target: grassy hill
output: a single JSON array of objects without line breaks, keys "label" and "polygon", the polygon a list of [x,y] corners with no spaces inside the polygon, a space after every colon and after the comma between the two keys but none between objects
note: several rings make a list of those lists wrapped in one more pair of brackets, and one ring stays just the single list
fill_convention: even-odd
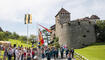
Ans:
[{"label": "grassy hill", "polygon": [[105,43],[96,43],[92,45],[81,49],[76,49],[75,51],[81,55],[85,57],[89,60],[105,60]]},{"label": "grassy hill", "polygon": [[[27,43],[22,43],[21,41],[17,40],[9,39],[9,40],[11,43],[11,45],[17,44],[17,47],[23,45],[23,47],[27,47]],[[28,44],[28,47],[32,47],[32,44]]]}]

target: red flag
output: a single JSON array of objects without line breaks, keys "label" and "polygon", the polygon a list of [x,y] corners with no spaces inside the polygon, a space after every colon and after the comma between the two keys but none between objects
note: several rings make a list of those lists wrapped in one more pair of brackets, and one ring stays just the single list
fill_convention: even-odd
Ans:
[{"label": "red flag", "polygon": [[49,32],[53,32],[52,31],[39,24],[39,25]]},{"label": "red flag", "polygon": [[41,47],[44,43],[44,40],[41,32],[39,29],[39,37],[40,45]]}]

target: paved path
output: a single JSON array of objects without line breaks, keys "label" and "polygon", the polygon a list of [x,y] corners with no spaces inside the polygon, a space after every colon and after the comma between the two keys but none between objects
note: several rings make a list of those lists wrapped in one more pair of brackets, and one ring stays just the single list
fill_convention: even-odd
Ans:
[{"label": "paved path", "polygon": [[[64,57],[65,58],[61,59],[59,55],[58,59],[55,59],[58,60],[68,60],[66,57],[66,56],[64,52]],[[47,60],[47,58],[42,59],[40,56],[39,60]],[[54,58],[51,58],[51,60],[55,60]],[[73,59],[71,60],[75,60],[77,59]],[[60,56],[60,53],[59,54]]]},{"label": "paved path", "polygon": [[[57,60],[68,60],[66,59],[55,59]],[[47,60],[46,57],[45,59],[41,59],[43,60]],[[75,60],[77,59],[73,59],[71,60]],[[54,59],[50,59],[53,60],[54,60]]]}]

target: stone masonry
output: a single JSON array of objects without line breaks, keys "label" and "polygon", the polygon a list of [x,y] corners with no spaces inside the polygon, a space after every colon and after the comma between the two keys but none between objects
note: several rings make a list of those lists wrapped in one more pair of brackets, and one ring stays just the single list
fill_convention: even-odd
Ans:
[{"label": "stone masonry", "polygon": [[59,44],[62,46],[66,45],[67,47],[72,48],[81,48],[91,44],[95,42],[96,42],[95,30],[94,26],[96,21],[97,20],[101,19],[97,16],[96,15],[92,15],[89,19],[89,17],[86,17],[81,19],[73,20],[71,22],[70,17],[70,13],[66,10],[63,8],[62,8],[55,17],[56,21],[55,19],[56,24],[53,26],[52,25],[53,29],[52,28],[53,32],[52,31],[53,35],[52,33],[51,36],[52,40],[54,36],[58,37],[59,39]]}]

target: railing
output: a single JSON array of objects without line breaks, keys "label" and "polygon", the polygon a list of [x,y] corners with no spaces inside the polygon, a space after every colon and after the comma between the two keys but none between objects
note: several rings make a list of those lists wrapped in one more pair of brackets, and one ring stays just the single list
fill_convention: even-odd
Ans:
[{"label": "railing", "polygon": [[81,60],[89,60],[87,58],[77,53],[75,53],[75,56]]}]

